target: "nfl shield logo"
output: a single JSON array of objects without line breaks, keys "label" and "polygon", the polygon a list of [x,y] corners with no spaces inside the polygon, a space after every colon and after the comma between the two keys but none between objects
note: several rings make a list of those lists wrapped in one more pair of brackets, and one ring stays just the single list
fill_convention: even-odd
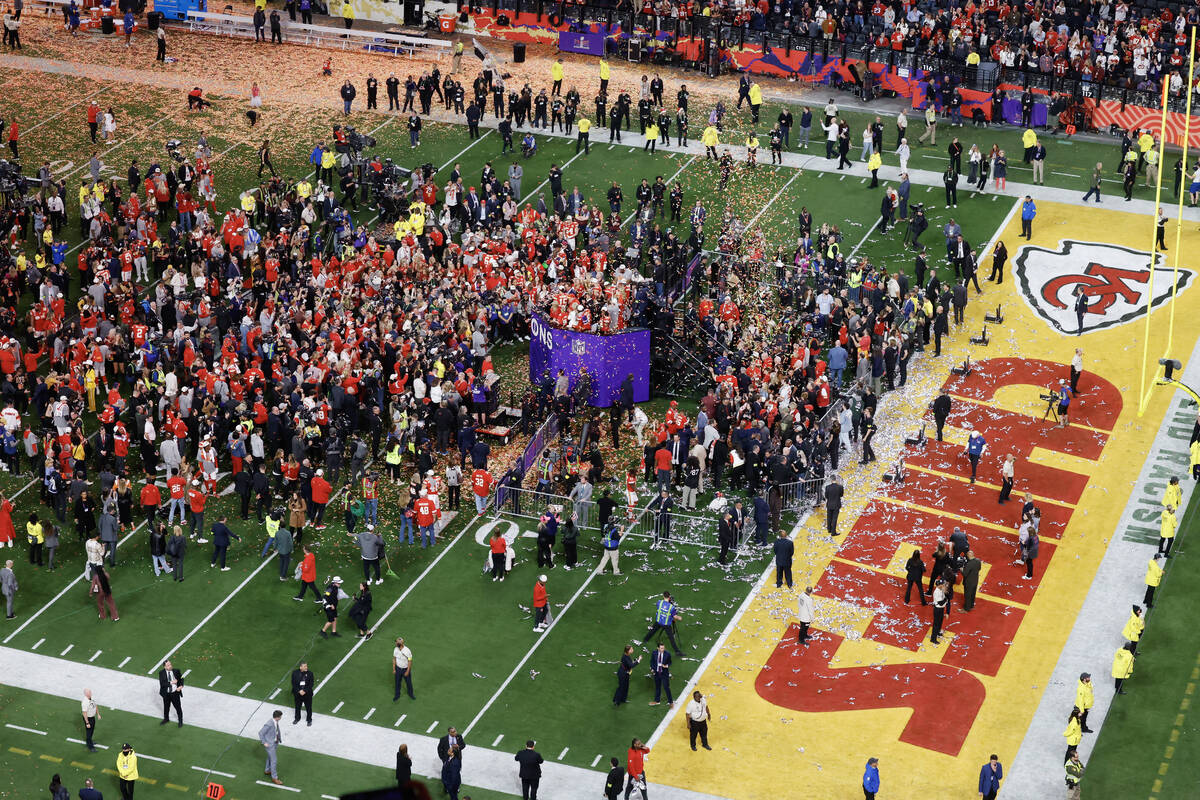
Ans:
[{"label": "nfl shield logo", "polygon": [[585,354],[586,347],[584,341],[580,339],[574,339],[571,344],[571,350],[574,355],[581,356]]},{"label": "nfl shield logo", "polygon": [[[1075,289],[1081,288],[1088,301],[1088,310],[1083,319],[1083,333],[1133,322],[1146,313],[1151,273],[1151,253],[1106,243],[1088,242],[1064,239],[1056,251],[1034,246],[1021,246],[1014,261],[1014,273],[1026,301],[1049,326],[1058,331],[1072,334],[1079,330],[1075,310]],[[1177,292],[1181,294],[1190,286],[1196,275],[1195,270],[1180,266],[1177,279],[1174,269],[1166,264],[1162,253],[1154,266],[1153,296],[1149,301],[1150,306],[1157,307],[1166,302]]]}]

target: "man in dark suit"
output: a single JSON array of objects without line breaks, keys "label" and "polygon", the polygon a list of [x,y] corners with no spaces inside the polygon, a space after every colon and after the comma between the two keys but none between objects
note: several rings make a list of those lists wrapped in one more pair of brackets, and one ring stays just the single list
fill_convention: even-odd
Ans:
[{"label": "man in dark suit", "polygon": [[840,477],[835,475],[832,480],[825,488],[825,500],[827,516],[827,531],[830,536],[837,536],[837,526],[838,516],[841,508],[844,491]]},{"label": "man in dark suit", "polygon": [[720,547],[718,559],[718,563],[724,565],[727,559],[729,551],[733,548],[736,538],[735,532],[730,509],[726,508],[719,522],[718,535],[718,540]]},{"label": "man in dark suit", "polygon": [[975,603],[981,568],[981,560],[975,556],[974,551],[967,551],[966,556],[966,561],[961,570],[963,582],[963,611],[971,611]]},{"label": "man in dark suit", "polygon": [[1074,305],[1074,309],[1077,320],[1077,336],[1082,334],[1083,329],[1084,315],[1090,311],[1088,297],[1083,291],[1083,287],[1077,287],[1074,292],[1075,296]]},{"label": "man in dark suit", "polygon": [[440,760],[445,763],[449,757],[451,747],[457,748],[459,752],[459,757],[461,760],[461,752],[465,747],[465,742],[462,736],[459,735],[455,727],[451,726],[448,730],[447,734],[440,738],[437,747],[437,752]]},{"label": "man in dark suit", "polygon": [[183,726],[182,718],[181,699],[184,680],[179,669],[174,668],[169,660],[164,662],[163,668],[158,675],[160,687],[160,695],[163,700],[163,718],[159,724],[167,724],[169,720],[169,714],[171,706],[175,708],[179,727]]},{"label": "man in dark suit", "polygon": [[611,767],[606,779],[604,794],[607,800],[617,800],[623,783],[625,778],[625,772],[624,768],[620,766],[619,758],[613,757],[610,760]]},{"label": "man in dark suit", "polygon": [[660,705],[661,695],[665,691],[669,706],[673,706],[673,696],[670,685],[670,669],[672,661],[671,653],[666,650],[666,643],[660,642],[656,651],[652,654],[651,669],[655,687],[655,699],[648,704],[654,706]]},{"label": "man in dark suit", "polygon": [[306,726],[312,726],[312,697],[316,682],[315,675],[309,670],[306,662],[301,662],[297,669],[293,671],[291,678],[295,712],[293,724],[298,724],[300,720],[302,707],[306,712]]},{"label": "man in dark suit", "polygon": [[792,570],[792,564],[794,552],[794,545],[783,530],[779,530],[773,546],[774,550],[776,573],[776,587],[780,589],[785,579],[789,589],[793,587]]},{"label": "man in dark suit", "polygon": [[517,753],[513,759],[520,764],[519,775],[522,786],[522,800],[537,800],[537,794],[541,773],[541,765],[544,759],[534,748],[535,744],[534,740],[527,740],[525,748]]},{"label": "man in dark suit", "polygon": [[943,441],[943,429],[951,410],[951,400],[948,389],[943,388],[940,394],[932,403],[936,427],[936,435],[937,441]]}]

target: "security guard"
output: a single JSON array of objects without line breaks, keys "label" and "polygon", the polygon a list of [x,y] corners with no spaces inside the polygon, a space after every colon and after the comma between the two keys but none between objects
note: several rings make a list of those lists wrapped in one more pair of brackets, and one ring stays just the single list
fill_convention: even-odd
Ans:
[{"label": "security guard", "polygon": [[1075,705],[1081,712],[1079,720],[1082,733],[1089,733],[1094,732],[1087,727],[1087,718],[1089,709],[1094,705],[1094,688],[1091,681],[1090,673],[1085,672],[1080,675],[1077,685],[1077,691]]},{"label": "security guard", "polygon": [[590,154],[589,130],[592,124],[591,120],[587,116],[579,117],[578,124],[578,131],[576,153],[578,153],[581,146],[583,147],[585,154]]},{"label": "security guard", "polygon": [[661,599],[657,601],[654,619],[653,623],[648,630],[642,641],[644,645],[653,636],[661,630],[665,632],[676,655],[683,655],[675,639],[675,622],[680,619],[678,608],[669,591],[664,591]]},{"label": "security guard", "polygon": [[1158,549],[1158,553],[1165,558],[1170,558],[1170,551],[1175,535],[1177,523],[1176,513],[1176,507],[1168,505],[1161,511],[1160,530],[1160,539]]},{"label": "security guard", "polygon": [[1145,582],[1147,587],[1144,599],[1144,603],[1147,609],[1153,608],[1153,600],[1156,588],[1160,585],[1163,574],[1163,570],[1158,560],[1157,554],[1148,561],[1147,571],[1145,578]]},{"label": "security guard", "polygon": [[134,793],[134,785],[138,778],[137,756],[130,744],[125,743],[117,757],[116,764],[120,785],[121,793],[123,800],[132,800]]},{"label": "security guard", "polygon": [[562,59],[558,57],[552,65],[551,70],[551,76],[553,82],[551,96],[560,96],[562,93],[562,83],[564,76],[564,71]]},{"label": "security guard", "polygon": [[1173,476],[1165,489],[1162,504],[1165,507],[1179,508],[1182,503],[1182,490],[1179,477]]}]

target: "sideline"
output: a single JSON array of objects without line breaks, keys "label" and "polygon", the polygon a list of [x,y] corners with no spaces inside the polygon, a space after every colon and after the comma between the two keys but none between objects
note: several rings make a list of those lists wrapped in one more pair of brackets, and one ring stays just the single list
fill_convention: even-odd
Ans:
[{"label": "sideline", "polygon": [[[82,686],[91,687],[100,706],[161,719],[161,707],[157,679],[0,646],[0,671],[8,685],[77,702]],[[439,780],[441,765],[436,753],[437,739],[432,736],[403,732],[367,723],[314,713],[314,727],[284,727],[282,765],[305,751],[394,770],[396,750],[401,743],[408,744],[415,774]],[[188,713],[190,726],[237,737],[247,743],[257,743],[258,719],[267,720],[272,706],[268,702],[197,687],[188,687]],[[512,753],[474,745],[463,781],[487,790],[520,795],[520,785]],[[583,797],[580,787],[591,786],[600,792],[607,772],[566,765],[547,760],[542,766],[541,790],[547,797]],[[650,790],[657,800],[721,800],[717,796],[655,784]],[[175,752],[162,752],[163,757],[174,757]]]}]

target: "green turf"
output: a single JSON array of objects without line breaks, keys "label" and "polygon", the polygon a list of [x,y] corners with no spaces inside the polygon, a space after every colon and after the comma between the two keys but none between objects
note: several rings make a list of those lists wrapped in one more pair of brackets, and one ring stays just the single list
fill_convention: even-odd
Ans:
[{"label": "green turf", "polygon": [[1200,644],[1195,635],[1195,599],[1200,591],[1200,576],[1190,566],[1188,555],[1190,540],[1200,533],[1200,495],[1193,495],[1182,523],[1164,578],[1155,598],[1154,608],[1149,613],[1132,676],[1125,684],[1126,695],[1115,697],[1088,763],[1082,784],[1084,799],[1093,800],[1121,797],[1181,798],[1193,797],[1200,782],[1200,719],[1197,715],[1195,689],[1200,683]]},{"label": "green turf", "polygon": [[[234,497],[209,500],[208,526],[223,512],[243,542],[233,544],[227,573],[208,568],[210,546],[191,546],[182,585],[152,574],[143,530],[123,545],[112,577],[121,623],[100,622],[81,581],[64,594],[9,645],[65,658],[146,675],[169,652],[193,684],[224,691],[262,699],[286,692],[282,681],[303,658],[321,679],[338,670],[316,697],[316,710],[359,721],[374,707],[370,723],[403,730],[422,733],[455,724],[462,730],[479,717],[470,738],[486,746],[503,736],[502,747],[533,735],[555,754],[567,748],[562,762],[587,767],[635,735],[648,736],[667,710],[648,706],[650,683],[641,669],[634,676],[630,705],[612,711],[613,667],[624,643],[643,634],[656,595],[672,589],[687,614],[680,631],[687,656],[676,664],[675,689],[681,689],[769,559],[751,550],[726,574],[711,564],[713,552],[683,545],[648,551],[640,541],[627,545],[622,577],[596,577],[581,591],[589,571],[553,569],[549,587],[563,620],[539,640],[531,630],[530,595],[536,573],[531,539],[522,539],[519,567],[509,580],[497,585],[479,574],[486,550],[476,542],[470,511],[453,520],[434,551],[394,543],[402,496],[388,485],[382,491],[380,517],[395,577],[375,589],[374,623],[402,597],[375,636],[338,667],[354,644],[348,618],[342,617],[342,638],[323,641],[315,604],[292,602],[296,581],[279,582],[277,564],[261,562],[262,526],[239,520]],[[495,132],[472,144],[460,126],[428,123],[418,150],[409,148],[407,131],[391,117],[358,112],[349,121],[379,138],[378,152],[404,166],[460,164],[466,185],[476,185],[485,162],[503,176],[514,157],[525,167],[522,195],[550,197],[542,183],[551,162],[566,166],[563,182],[607,211],[604,193],[614,179],[625,189],[624,218],[635,209],[634,190],[641,177],[675,176],[685,190],[685,210],[700,196],[709,210],[708,244],[712,247],[727,212],[764,229],[769,245],[793,246],[798,208],[807,204],[817,223],[834,222],[845,231],[844,253],[855,249],[892,268],[911,269],[911,254],[902,245],[903,229],[871,233],[883,188],[869,189],[861,171],[845,176],[739,164],[727,188],[718,192],[719,173],[714,163],[673,154],[645,154],[635,129],[610,150],[605,129],[594,128],[592,154],[576,158],[572,141],[542,137],[536,158],[503,155]],[[235,204],[238,191],[257,186],[257,138],[270,135],[277,171],[293,180],[309,172],[308,152],[340,117],[328,111],[270,115],[252,132],[235,113],[189,114],[164,96],[169,112],[149,104],[124,109],[120,129],[138,133],[105,158],[119,177],[135,154],[143,165],[164,155],[163,140],[180,137],[189,153],[197,132],[207,130],[214,152],[229,151],[213,162],[221,209]],[[1011,200],[961,195],[959,209],[945,210],[941,192],[914,186],[913,202],[926,202],[932,227],[924,239],[935,257],[941,249],[940,226],[952,213],[977,247],[986,242],[1011,208]],[[57,595],[77,576],[83,551],[69,522],[58,555],[62,568],[51,575],[18,562],[21,585],[18,624]],[[343,531],[340,507],[330,507],[327,531],[305,533],[316,546],[319,578],[340,574],[351,587],[362,571],[357,549]],[[26,146],[33,159],[75,157],[77,173],[85,168],[86,137],[82,106],[64,115],[63,137],[39,136],[59,126],[52,123],[31,133]],[[416,702],[391,703],[390,642],[403,635],[415,653]],[[524,384],[527,361],[523,345],[498,350],[496,364],[513,390]],[[627,438],[621,450],[606,459],[617,492],[623,489],[620,470],[641,453]],[[570,695],[601,711],[581,727],[571,706],[557,701]],[[31,509],[46,515],[33,486],[19,498],[16,522]],[[594,566],[600,552],[590,533],[581,544],[581,563]],[[61,80],[61,103],[82,97],[72,79]],[[12,476],[0,475],[0,489],[11,492],[27,484]],[[655,399],[646,408],[655,419],[665,409],[665,400]],[[363,207],[354,218],[368,222],[376,212]],[[682,239],[690,233],[687,220],[674,226]],[[124,97],[128,87],[107,89]],[[694,401],[680,404],[694,414]]]},{"label": "green turf", "polygon": [[[103,697],[95,741],[110,748],[93,753],[66,738],[83,739],[78,702],[7,687],[0,687],[0,719],[46,733],[40,735],[6,727],[0,752],[0,798],[20,799],[44,796],[53,774],[59,774],[74,798],[89,776],[101,792],[112,799],[120,796],[115,764],[118,747],[128,741],[140,755],[136,798],[201,796],[209,779],[223,786],[229,799],[278,798],[292,793],[254,783],[262,778],[263,750],[254,737],[259,723],[256,719],[247,720],[248,739],[191,727],[160,726],[156,718],[105,708]],[[286,785],[300,789],[303,797],[317,797],[394,786],[394,771],[304,751],[289,750],[285,743],[279,749],[279,775]],[[464,786],[461,793],[475,800],[505,800],[513,795]],[[440,784],[426,780],[434,796],[441,796]],[[191,767],[231,774],[234,778],[204,772]],[[166,764],[146,758],[146,754],[173,762]]]}]

